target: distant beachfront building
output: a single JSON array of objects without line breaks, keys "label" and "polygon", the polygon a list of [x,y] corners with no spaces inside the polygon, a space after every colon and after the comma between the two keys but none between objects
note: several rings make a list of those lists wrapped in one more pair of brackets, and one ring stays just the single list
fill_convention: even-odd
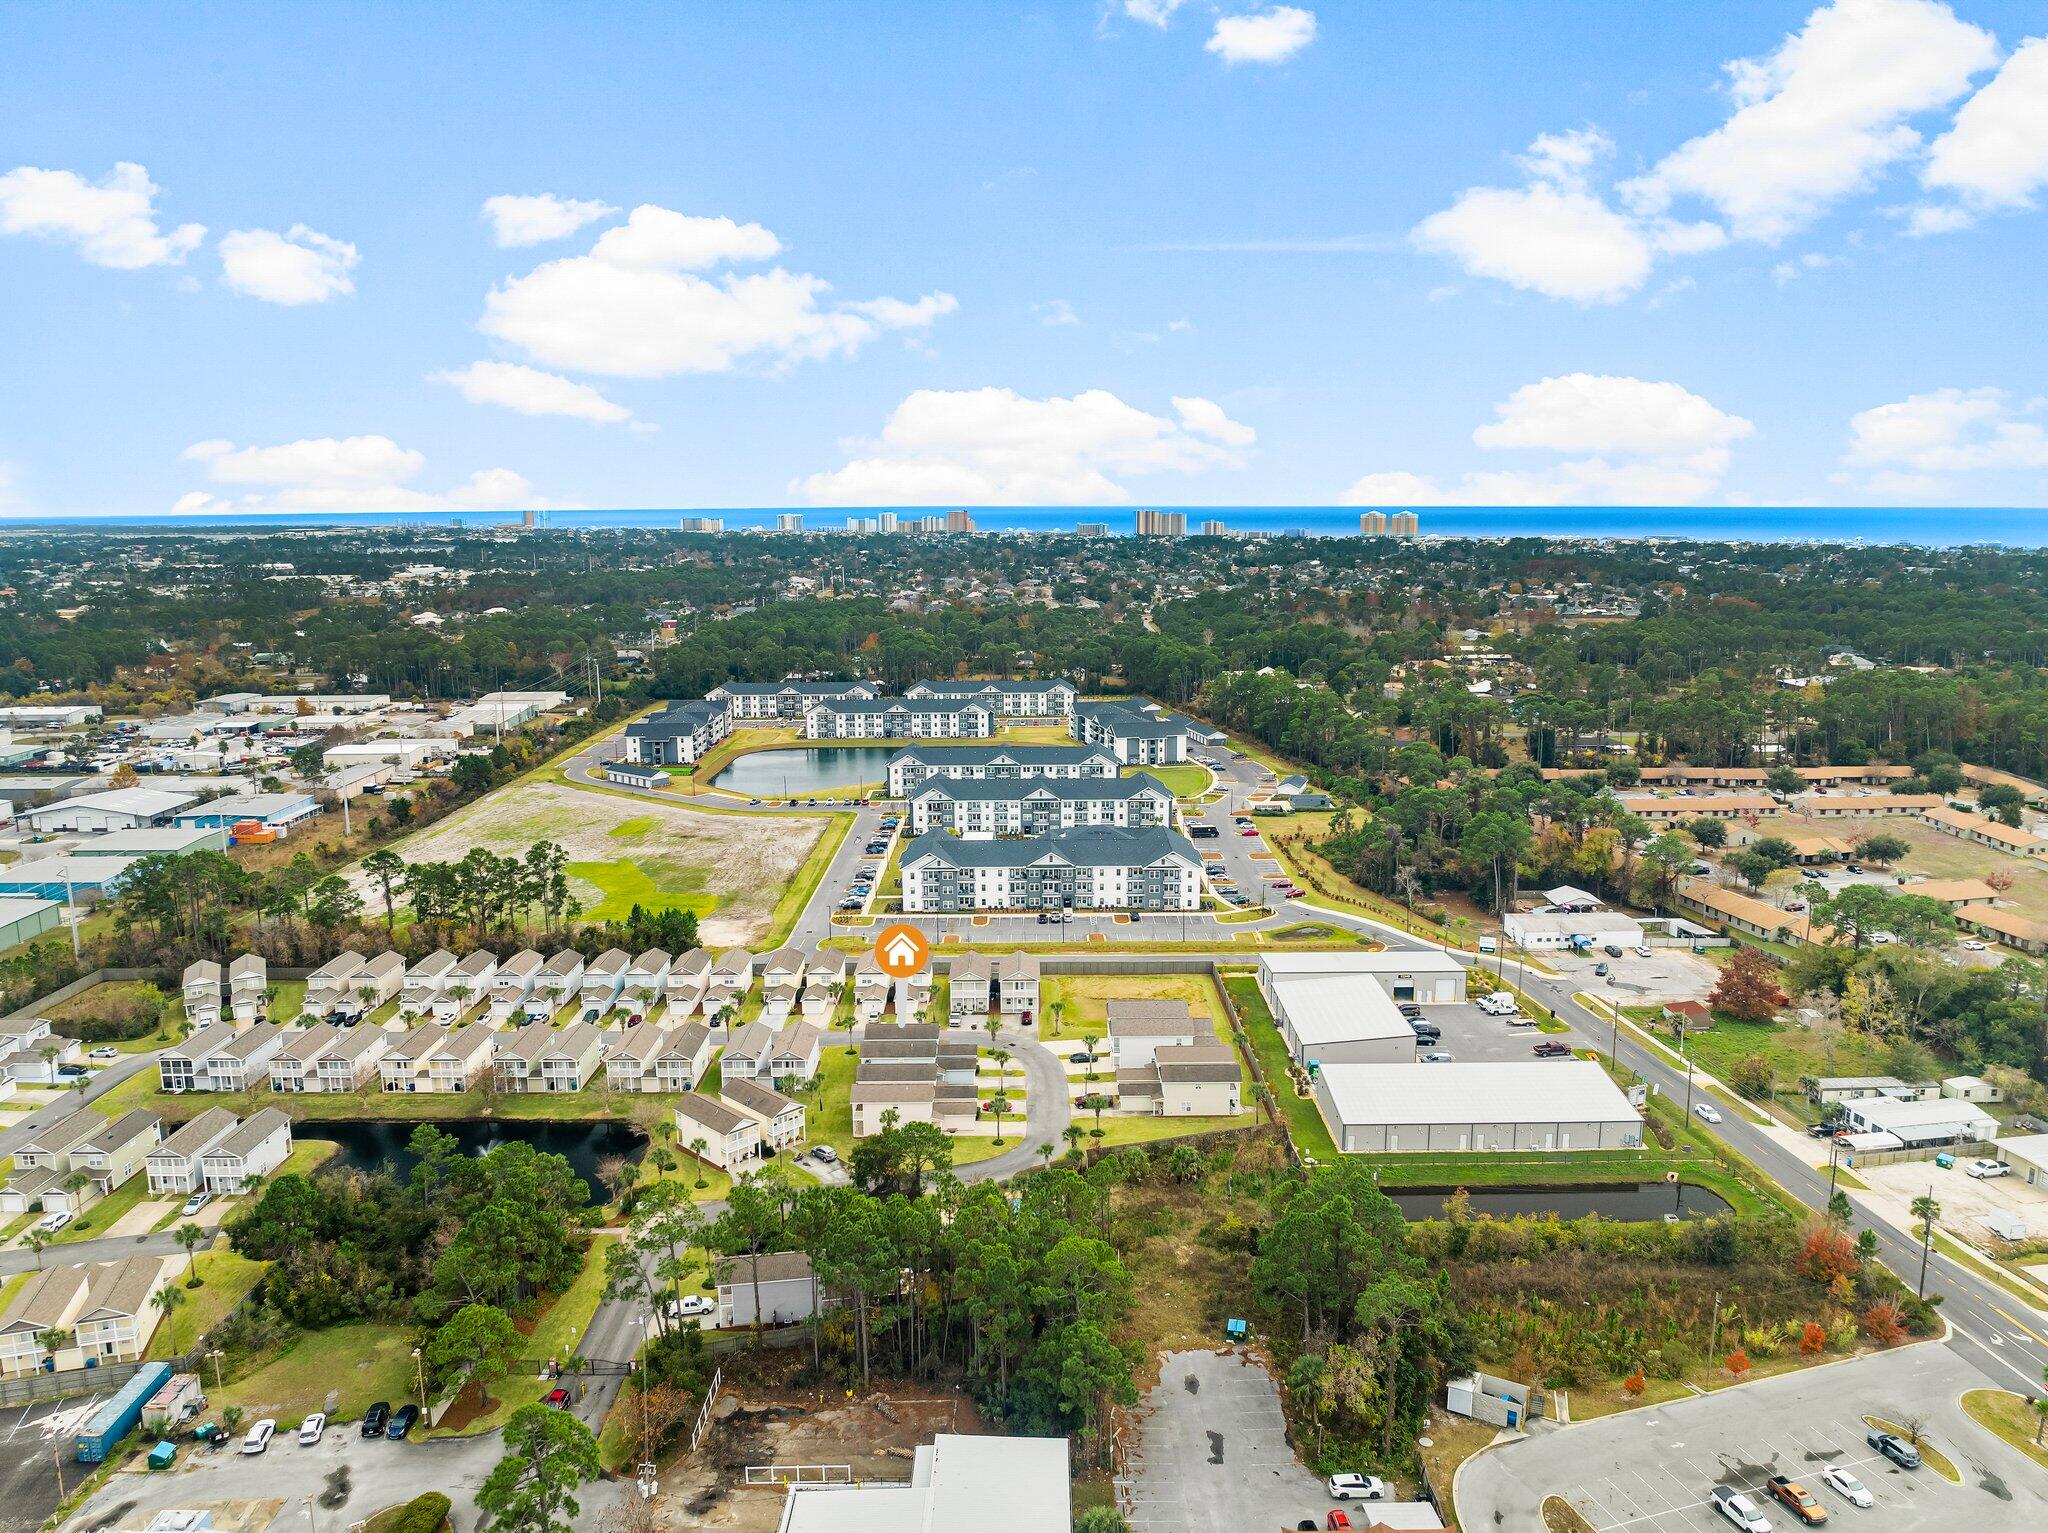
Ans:
[{"label": "distant beachfront building", "polygon": [[1209,519],[1202,521],[1200,529],[1201,535],[1207,537],[1224,537],[1228,535],[1228,529],[1226,523],[1219,519]]},{"label": "distant beachfront building", "polygon": [[1398,538],[1407,538],[1416,536],[1419,530],[1419,520],[1417,514],[1410,510],[1393,514],[1389,520],[1389,535]]},{"label": "distant beachfront building", "polygon": [[1136,512],[1136,523],[1135,528],[1137,535],[1176,538],[1186,536],[1186,516],[1184,512],[1174,512],[1151,509],[1141,509]]},{"label": "distant beachfront building", "polygon": [[1384,511],[1368,511],[1360,515],[1360,536],[1365,537],[1387,536],[1388,526],[1388,517]]}]

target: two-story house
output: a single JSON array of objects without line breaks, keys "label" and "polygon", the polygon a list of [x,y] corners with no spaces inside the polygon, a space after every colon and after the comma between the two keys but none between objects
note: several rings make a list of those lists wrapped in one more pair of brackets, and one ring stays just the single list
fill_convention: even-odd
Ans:
[{"label": "two-story house", "polygon": [[529,997],[534,995],[545,959],[533,949],[525,949],[504,960],[499,966],[491,985],[489,1016],[494,1022],[502,1022],[523,1009]]},{"label": "two-story house", "polygon": [[329,1023],[320,1023],[309,1028],[288,1030],[284,1044],[269,1062],[269,1079],[272,1092],[297,1093],[321,1090],[316,1080],[316,1061],[331,1041],[342,1035],[342,1030]]},{"label": "two-story house", "polygon": [[201,1157],[234,1130],[239,1120],[235,1114],[222,1107],[211,1107],[173,1131],[149,1151],[144,1160],[150,1194],[157,1196],[173,1195],[184,1196],[202,1189]]},{"label": "two-story house", "polygon": [[231,1023],[217,1022],[201,1028],[159,1053],[159,1089],[166,1094],[179,1094],[187,1091],[212,1089],[207,1073],[207,1061],[214,1052],[226,1046],[235,1036]]},{"label": "two-story house", "polygon": [[726,1079],[722,1078],[719,1100],[753,1118],[758,1125],[763,1145],[778,1150],[803,1140],[805,1127],[805,1110],[802,1105],[769,1086],[754,1080],[740,1078]]},{"label": "two-story house", "polygon": [[579,997],[584,976],[586,960],[575,949],[565,949],[549,957],[538,972],[533,993],[524,1005],[525,1015],[532,1021],[547,1020]]},{"label": "two-story house", "polygon": [[221,1020],[222,1013],[222,967],[212,960],[198,960],[186,966],[182,978],[182,1004],[185,1017],[195,1028],[205,1028]]},{"label": "two-story house", "polygon": [[234,959],[228,967],[228,1002],[231,1015],[236,1025],[246,1027],[261,1019],[268,1019],[268,977],[267,960],[259,954],[245,953]]},{"label": "two-story house", "polygon": [[364,955],[347,949],[319,967],[308,978],[302,1009],[318,1018],[327,1018],[338,1005],[352,997],[354,976],[367,964]]},{"label": "two-story house", "polygon": [[582,979],[581,998],[584,1021],[598,1021],[619,1003],[623,992],[626,976],[632,962],[631,955],[621,949],[613,948],[605,951],[585,966]]},{"label": "two-story house", "polygon": [[292,1142],[291,1119],[278,1109],[267,1107],[250,1116],[200,1155],[200,1173],[203,1187],[217,1194],[238,1194],[256,1179],[268,1175],[288,1159]]},{"label": "two-story house", "polygon": [[630,1014],[646,1018],[665,997],[665,990],[673,962],[672,954],[658,948],[651,948],[636,956],[628,968],[622,988],[623,1002]]},{"label": "two-story house", "polygon": [[392,1035],[381,1028],[359,1028],[340,1032],[324,1044],[314,1058],[310,1090],[327,1094],[350,1093],[365,1090],[378,1079],[378,1063],[391,1045]]},{"label": "two-story house", "polygon": [[[0,1377],[15,1378],[42,1370],[63,1371],[140,1359],[164,1311],[152,1301],[174,1265],[157,1256],[134,1256],[108,1263],[52,1267],[33,1273],[0,1317]],[[60,1334],[64,1338],[52,1352],[45,1344]]]},{"label": "two-story house", "polygon": [[426,1014],[440,998],[458,964],[455,955],[445,949],[439,949],[412,965],[407,969],[400,1000],[400,1011],[411,1018]]},{"label": "two-story house", "polygon": [[208,1055],[204,1061],[204,1089],[216,1092],[236,1092],[248,1090],[268,1077],[270,1063],[282,1049],[286,1040],[285,1028],[265,1023],[251,1026]]},{"label": "two-story house", "polygon": [[680,1096],[675,1111],[677,1145],[713,1166],[729,1171],[744,1167],[759,1158],[762,1149],[760,1127],[757,1119],[701,1092],[693,1090]]},{"label": "two-story house", "polygon": [[452,1025],[477,1002],[488,997],[498,971],[496,954],[480,949],[466,956],[451,971],[432,1007],[432,1019],[445,1025]]}]

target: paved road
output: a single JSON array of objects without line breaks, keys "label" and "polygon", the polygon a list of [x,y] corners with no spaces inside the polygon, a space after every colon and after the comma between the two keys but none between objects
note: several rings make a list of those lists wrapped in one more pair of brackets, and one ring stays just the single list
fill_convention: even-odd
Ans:
[{"label": "paved road", "polygon": [[0,1157],[11,1154],[36,1133],[109,1092],[123,1081],[144,1070],[154,1071],[157,1067],[155,1051],[122,1056],[116,1061],[95,1069],[83,1093],[68,1092],[62,1100],[46,1103],[0,1132]]},{"label": "paved road", "polygon": [[1236,1533],[1293,1526],[1301,1517],[1320,1517],[1329,1505],[1322,1484],[1303,1467],[1287,1440],[1277,1389],[1266,1369],[1238,1353],[1205,1351],[1171,1352],[1162,1359],[1159,1382],[1150,1391],[1130,1454],[1131,1504],[1128,1520],[1136,1533]]},{"label": "paved road", "polygon": [[[1968,1419],[1957,1403],[1962,1393],[1983,1384],[1974,1366],[1938,1344],[1927,1344],[1562,1428],[1548,1429],[1469,1459],[1455,1480],[1455,1500],[1466,1527],[1540,1528],[1540,1504],[1550,1493],[1565,1496],[1600,1533],[1708,1533],[1728,1526],[1706,1500],[1717,1484],[1748,1494],[1779,1528],[1792,1523],[1760,1490],[1766,1476],[1792,1476],[1838,1515],[1904,1533],[2011,1533],[2048,1526],[2048,1474]],[[1926,1434],[1963,1472],[1964,1484],[1955,1486],[1930,1469],[1901,1472],[1867,1448],[1864,1414],[1896,1420],[1913,1411],[1924,1417]],[[1861,1514],[1819,1478],[1828,1463],[1847,1468],[1872,1492],[1877,1505]]]},{"label": "paved road", "polygon": [[35,1252],[25,1249],[0,1250],[0,1278],[49,1266],[111,1261],[139,1255],[182,1255],[171,1230],[159,1233],[88,1239],[47,1246],[39,1261]]}]

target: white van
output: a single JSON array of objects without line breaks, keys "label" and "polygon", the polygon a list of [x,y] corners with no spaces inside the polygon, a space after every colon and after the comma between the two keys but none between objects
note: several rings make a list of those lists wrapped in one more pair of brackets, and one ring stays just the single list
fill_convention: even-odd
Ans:
[{"label": "white van", "polygon": [[1517,1002],[1512,994],[1505,992],[1494,992],[1478,996],[1476,1003],[1479,1009],[1491,1016],[1506,1016],[1514,1014],[1517,1010]]}]

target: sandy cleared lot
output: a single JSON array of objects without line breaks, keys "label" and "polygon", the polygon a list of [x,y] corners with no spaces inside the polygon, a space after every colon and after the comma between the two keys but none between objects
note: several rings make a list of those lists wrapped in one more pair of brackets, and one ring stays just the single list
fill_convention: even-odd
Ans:
[{"label": "sandy cleared lot", "polygon": [[[572,883],[586,919],[623,919],[632,906],[691,908],[699,916],[701,941],[708,947],[747,945],[765,937],[775,904],[821,836],[826,821],[805,816],[712,814],[648,799],[632,799],[536,780],[506,786],[397,847],[407,861],[457,861],[472,847],[481,846],[501,855],[519,855],[537,840],[555,841],[569,854]],[[365,898],[374,909],[374,891]]]}]

